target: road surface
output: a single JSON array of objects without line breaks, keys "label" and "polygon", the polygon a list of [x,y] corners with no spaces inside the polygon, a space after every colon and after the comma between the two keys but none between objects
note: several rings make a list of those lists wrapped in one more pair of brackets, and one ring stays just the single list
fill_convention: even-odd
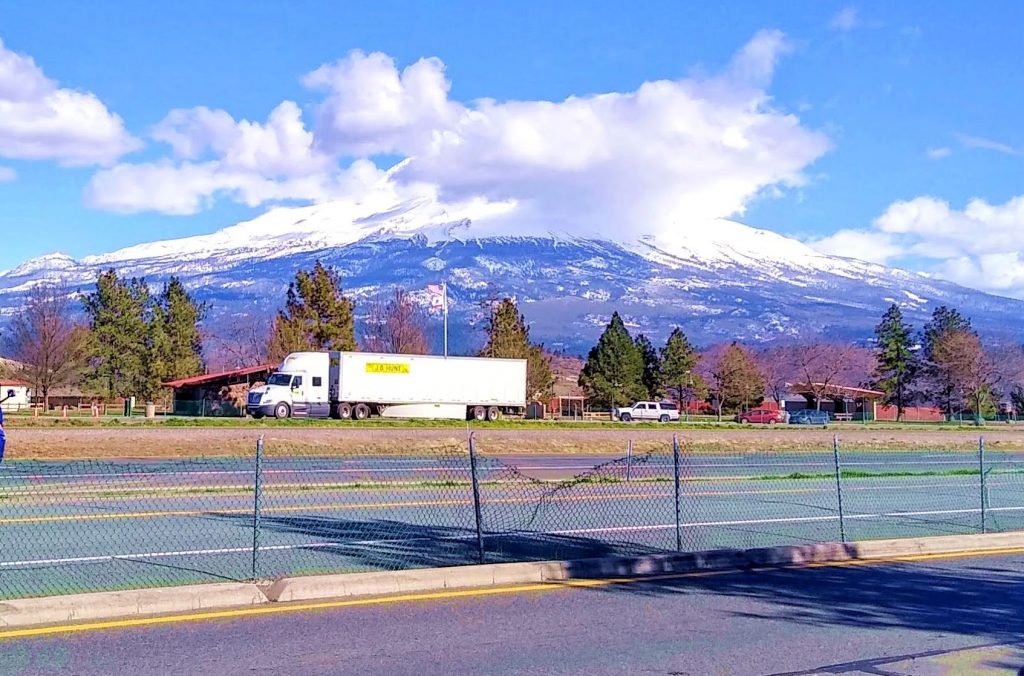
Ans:
[{"label": "road surface", "polygon": [[887,676],[990,673],[1017,674],[1024,661],[1020,646],[1024,624],[1024,553],[1003,556],[733,573],[581,588],[552,585],[553,591],[468,596],[305,611],[294,607],[289,612],[11,640],[0,639],[0,674],[126,674],[163,676],[168,673],[233,675],[238,674],[515,674],[559,675],[640,674],[691,675],[732,674],[883,674]]}]

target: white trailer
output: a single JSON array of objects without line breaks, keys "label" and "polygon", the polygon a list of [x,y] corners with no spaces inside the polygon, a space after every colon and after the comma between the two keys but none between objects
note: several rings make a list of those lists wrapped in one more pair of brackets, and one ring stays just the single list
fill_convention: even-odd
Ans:
[{"label": "white trailer", "polygon": [[250,390],[246,411],[255,417],[328,417],[363,420],[373,414],[389,417],[495,420],[502,414],[521,414],[526,404],[526,360],[346,352],[303,352],[288,355],[277,371],[269,377],[266,385]]}]

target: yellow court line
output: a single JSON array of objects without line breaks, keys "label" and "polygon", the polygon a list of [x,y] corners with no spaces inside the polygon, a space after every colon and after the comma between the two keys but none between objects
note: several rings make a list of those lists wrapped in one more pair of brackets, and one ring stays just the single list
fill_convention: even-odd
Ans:
[{"label": "yellow court line", "polygon": [[476,589],[452,590],[377,597],[304,603],[272,604],[218,611],[186,613],[180,614],[0,631],[0,640],[125,628],[238,618],[354,607],[377,606],[403,603],[516,594],[528,592],[547,592],[583,588],[593,588],[679,579],[711,577],[755,572],[861,566],[891,563],[903,563],[1024,553],[1024,547],[1016,547],[931,554],[921,554],[884,558],[812,563],[783,566],[766,566],[743,569],[731,569],[677,573],[638,577],[624,577],[572,580]]},{"label": "yellow court line", "polygon": [[[13,517],[0,519],[0,525],[18,525],[40,523],[86,521],[119,520],[182,516],[200,516],[216,514],[251,514],[253,510],[249,507],[196,510],[174,510],[88,514],[52,515],[28,517]],[[263,508],[262,513],[280,513],[323,510],[385,509],[408,507],[462,506],[473,504],[468,500],[442,500],[369,503],[334,503],[322,505],[297,505]],[[561,502],[648,499],[668,497],[670,492],[657,493],[609,494],[604,495],[553,497],[549,498],[548,502]],[[707,491],[696,493],[687,493],[687,497],[697,497],[743,495],[766,495],[820,492],[820,489],[809,488],[805,489],[769,489],[762,491]],[[490,504],[521,504],[538,501],[535,497],[520,498],[499,498],[486,500]]]}]

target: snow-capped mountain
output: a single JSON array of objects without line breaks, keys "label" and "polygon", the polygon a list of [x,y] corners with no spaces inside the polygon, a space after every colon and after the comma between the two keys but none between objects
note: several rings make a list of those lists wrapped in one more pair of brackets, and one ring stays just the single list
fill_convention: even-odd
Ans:
[{"label": "snow-capped mountain", "polygon": [[418,292],[429,283],[447,281],[451,297],[453,345],[464,348],[479,342],[479,332],[471,328],[489,297],[514,296],[533,326],[533,335],[549,345],[579,352],[591,344],[613,310],[620,311],[632,328],[660,341],[677,324],[699,342],[739,339],[754,341],[821,334],[865,338],[887,306],[897,301],[913,321],[921,323],[937,304],[960,307],[985,334],[1017,339],[1024,302],[986,294],[922,275],[855,260],[820,254],[800,241],[722,219],[674,237],[645,237],[622,241],[547,233],[519,234],[506,205],[472,203],[450,206],[425,198],[388,206],[339,202],[296,208],[279,208],[209,235],[149,243],[79,260],[57,253],[34,259],[0,274],[0,314],[10,315],[21,305],[25,291],[40,280],[63,280],[73,288],[87,289],[100,271],[114,266],[123,276],[143,276],[155,284],[175,274],[212,305],[211,324],[237,314],[271,315],[282,302],[288,280],[318,259],[339,269],[347,289],[359,302],[394,284]]}]

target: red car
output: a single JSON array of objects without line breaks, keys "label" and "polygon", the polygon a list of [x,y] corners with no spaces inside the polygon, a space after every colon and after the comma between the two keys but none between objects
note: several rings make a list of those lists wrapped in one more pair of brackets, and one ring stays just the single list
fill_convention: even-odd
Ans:
[{"label": "red car", "polygon": [[739,414],[736,419],[739,423],[749,424],[753,423],[758,424],[767,424],[772,425],[785,422],[785,415],[779,410],[756,409]]}]

